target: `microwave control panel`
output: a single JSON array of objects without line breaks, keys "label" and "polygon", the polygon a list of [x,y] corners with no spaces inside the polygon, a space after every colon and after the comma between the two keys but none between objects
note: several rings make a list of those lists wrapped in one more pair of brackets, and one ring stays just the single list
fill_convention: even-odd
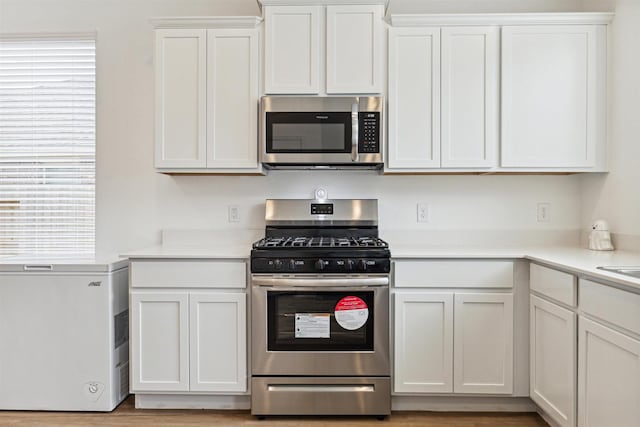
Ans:
[{"label": "microwave control panel", "polygon": [[359,124],[358,151],[360,153],[380,153],[380,135],[381,131],[380,126],[380,112],[359,112],[358,115]]}]

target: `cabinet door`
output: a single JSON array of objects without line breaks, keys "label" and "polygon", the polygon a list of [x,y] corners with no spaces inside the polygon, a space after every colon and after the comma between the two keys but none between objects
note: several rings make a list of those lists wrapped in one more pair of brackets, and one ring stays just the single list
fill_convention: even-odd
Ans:
[{"label": "cabinet door", "polygon": [[497,102],[498,92],[498,27],[447,27],[442,29],[442,39],[441,54],[442,60],[441,81],[442,110],[441,149],[441,167],[492,167],[496,165],[498,114]]},{"label": "cabinet door", "polygon": [[154,391],[189,391],[189,326],[188,321],[189,299],[187,293],[170,293],[140,292],[132,291],[130,295],[131,319],[131,388],[131,392]]},{"label": "cabinet door", "polygon": [[578,392],[578,427],[614,426],[619,427],[637,427],[640,423],[640,341],[580,316],[579,321]]},{"label": "cabinet door", "polygon": [[226,392],[245,392],[247,388],[246,323],[246,293],[233,293],[215,292],[213,293],[191,293],[190,298],[190,390],[195,391]]},{"label": "cabinet door", "polygon": [[547,26],[507,26],[502,29],[502,112],[501,163],[503,167],[595,167],[596,139],[596,103],[604,101],[596,99],[598,75],[595,26],[570,25],[572,26],[551,25]]},{"label": "cabinet door", "polygon": [[415,169],[440,167],[440,29],[426,28],[390,28],[389,33],[389,124],[388,169]]},{"label": "cabinet door", "polygon": [[395,317],[394,330],[395,334],[394,375],[394,392],[415,392],[419,393],[430,392],[449,393],[453,391],[453,293],[403,293],[397,292],[395,296]]},{"label": "cabinet door", "polygon": [[328,5],[326,11],[326,78],[328,94],[353,93],[382,93],[382,56],[384,51],[382,44],[383,20],[383,6],[377,5]]},{"label": "cabinet door", "polygon": [[576,314],[557,305],[553,304],[535,296],[530,296],[530,395],[533,401],[537,404],[562,427],[575,427],[576,397],[576,368],[577,361],[576,338],[577,334],[576,323]]},{"label": "cabinet door", "polygon": [[257,170],[258,166],[257,156],[258,148],[257,132],[258,102],[258,32],[253,29],[218,29],[208,30],[207,55],[207,168],[244,168]]},{"label": "cabinet door", "polygon": [[155,164],[157,168],[175,167],[182,168],[205,167],[206,163],[206,30],[176,29],[176,30],[156,30],[155,65]]},{"label": "cabinet door", "polygon": [[321,6],[266,6],[265,11],[265,93],[270,94],[318,94],[320,90],[319,85],[320,23]]},{"label": "cabinet door", "polygon": [[454,359],[454,393],[478,393],[511,394],[513,386],[513,293],[456,293],[455,298]]}]

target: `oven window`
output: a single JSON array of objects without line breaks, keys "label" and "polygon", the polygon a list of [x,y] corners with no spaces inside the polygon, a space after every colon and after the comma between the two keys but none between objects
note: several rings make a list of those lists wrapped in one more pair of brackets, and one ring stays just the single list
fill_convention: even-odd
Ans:
[{"label": "oven window", "polygon": [[[267,347],[269,351],[373,351],[374,323],[373,291],[347,292],[311,292],[297,291],[293,292],[271,291],[267,293],[267,335]],[[347,307],[350,303],[354,311],[340,309]]]},{"label": "oven window", "polygon": [[267,113],[266,119],[267,123],[266,129],[267,153],[342,153],[351,151],[351,114],[338,112],[328,113],[308,113]]}]

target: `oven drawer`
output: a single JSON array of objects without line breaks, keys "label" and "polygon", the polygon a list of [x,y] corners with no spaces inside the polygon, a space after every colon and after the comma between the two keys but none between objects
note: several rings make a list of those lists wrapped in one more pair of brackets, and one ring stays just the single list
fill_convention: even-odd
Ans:
[{"label": "oven drawer", "polygon": [[390,377],[252,377],[252,394],[251,415],[389,415],[391,410],[390,393]]}]

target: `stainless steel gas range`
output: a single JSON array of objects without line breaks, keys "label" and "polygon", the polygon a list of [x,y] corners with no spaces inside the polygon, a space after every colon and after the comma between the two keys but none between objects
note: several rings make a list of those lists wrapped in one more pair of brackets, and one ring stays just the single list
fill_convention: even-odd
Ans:
[{"label": "stainless steel gas range", "polygon": [[373,415],[381,417],[390,414],[389,288],[390,254],[387,243],[378,238],[377,200],[266,200],[266,237],[254,244],[251,254],[252,308],[252,414],[260,416],[269,415]]}]

